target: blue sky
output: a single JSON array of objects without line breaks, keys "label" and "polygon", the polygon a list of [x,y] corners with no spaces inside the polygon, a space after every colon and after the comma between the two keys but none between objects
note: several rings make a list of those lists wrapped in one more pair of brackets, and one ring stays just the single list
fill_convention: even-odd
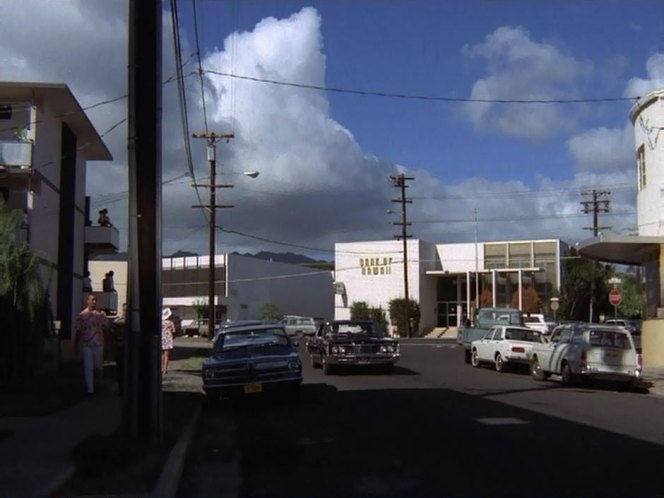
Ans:
[{"label": "blue sky", "polygon": [[[559,238],[572,244],[589,236],[590,215],[581,215],[581,191],[591,188],[611,189],[612,214],[601,221],[620,234],[636,232],[633,133],[628,116],[632,100],[554,104],[511,104],[452,102],[435,99],[570,100],[634,97],[664,86],[664,2],[660,0],[600,1],[581,0],[343,1],[198,0],[195,4],[209,127],[236,133],[236,140],[219,146],[220,168],[237,187],[225,194],[237,208],[221,211],[221,250],[287,250],[327,258],[334,242],[389,239],[396,232],[386,211],[397,194],[387,177],[400,171],[416,177],[409,190],[413,236],[433,242],[465,242],[474,238],[476,209],[481,240]],[[67,82],[84,106],[126,94],[127,0],[10,0],[0,4],[0,57],[5,80]],[[189,206],[199,203],[186,173],[183,137],[174,84],[164,85],[164,179],[176,178],[164,186],[164,254],[180,249],[207,252],[206,219]],[[126,226],[126,129],[122,125],[104,137],[115,158],[111,164],[91,165],[88,184],[94,208],[108,207],[120,227]],[[178,1],[190,130],[203,130],[201,84],[196,71],[193,0]],[[348,90],[427,97],[423,99],[396,98],[282,86],[222,76],[218,73]],[[126,116],[126,100],[88,111],[100,134]],[[164,12],[164,80],[175,72],[169,11]],[[196,177],[208,174],[203,142],[192,141]],[[252,168],[262,171],[257,179],[248,181],[235,173]]]}]

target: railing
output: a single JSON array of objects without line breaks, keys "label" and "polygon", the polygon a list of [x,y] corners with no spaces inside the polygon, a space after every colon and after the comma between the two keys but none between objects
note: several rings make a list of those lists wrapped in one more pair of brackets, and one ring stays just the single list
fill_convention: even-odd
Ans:
[{"label": "railing", "polygon": [[32,142],[28,142],[16,140],[0,140],[0,165],[16,167],[22,169],[29,169],[32,165],[32,152],[33,146]]}]

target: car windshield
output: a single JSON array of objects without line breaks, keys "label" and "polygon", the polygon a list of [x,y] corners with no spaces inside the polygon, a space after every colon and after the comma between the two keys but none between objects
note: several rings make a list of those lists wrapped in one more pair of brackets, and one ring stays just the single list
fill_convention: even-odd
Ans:
[{"label": "car windshield", "polygon": [[621,349],[630,349],[631,345],[628,337],[626,334],[618,332],[601,330],[594,330],[589,332],[589,342],[591,346],[600,347],[609,347]]},{"label": "car windshield", "polygon": [[375,333],[375,332],[371,323],[367,322],[368,323],[341,323],[332,325],[332,329],[333,333],[338,334],[360,334],[364,333],[371,334]]},{"label": "car windshield", "polygon": [[289,346],[290,342],[286,333],[282,328],[269,328],[268,329],[246,330],[231,331],[221,335],[215,345],[215,351],[226,351],[239,348],[271,346]]},{"label": "car windshield", "polygon": [[528,316],[524,316],[526,317],[523,317],[524,322],[529,323],[540,323],[540,320],[536,317]]}]

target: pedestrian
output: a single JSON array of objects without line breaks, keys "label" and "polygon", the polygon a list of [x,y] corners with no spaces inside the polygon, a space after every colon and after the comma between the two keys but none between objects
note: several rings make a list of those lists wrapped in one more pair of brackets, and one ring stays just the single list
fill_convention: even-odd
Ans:
[{"label": "pedestrian", "polygon": [[99,211],[98,222],[99,225],[104,227],[108,227],[112,226],[112,224],[108,215],[108,210],[105,208]]},{"label": "pedestrian", "polygon": [[92,284],[90,276],[90,272],[86,270],[84,273],[84,276],[82,282],[82,289],[84,293],[89,293],[93,291],[92,286]]},{"label": "pedestrian", "polygon": [[82,360],[85,387],[87,395],[93,395],[95,386],[95,376],[97,381],[96,383],[99,387],[103,387],[103,366],[104,332],[109,326],[108,320],[104,312],[96,309],[96,298],[94,294],[88,294],[86,307],[79,314],[75,323],[75,353],[80,356]]},{"label": "pedestrian", "polygon": [[103,292],[111,292],[115,293],[116,291],[114,287],[114,272],[111,270],[105,274],[105,278],[103,280],[102,284]]},{"label": "pedestrian", "polygon": [[170,308],[165,308],[162,312],[162,333],[161,337],[162,359],[161,363],[162,371],[162,375],[166,375],[168,371],[169,355],[170,350],[173,349],[173,344],[175,332],[175,327],[174,323],[170,318],[172,315]]}]

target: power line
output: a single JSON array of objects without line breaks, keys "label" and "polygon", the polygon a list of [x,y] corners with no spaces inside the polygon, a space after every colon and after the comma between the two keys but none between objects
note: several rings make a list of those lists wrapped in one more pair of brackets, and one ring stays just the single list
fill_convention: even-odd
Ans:
[{"label": "power line", "polygon": [[456,103],[484,103],[507,104],[569,104],[637,101],[641,96],[629,97],[611,97],[563,99],[489,99],[454,97],[410,94],[384,92],[325,86],[284,81],[241,75],[206,69],[204,72],[230,78],[275,85],[330,92],[370,96],[416,100],[437,101]]}]

